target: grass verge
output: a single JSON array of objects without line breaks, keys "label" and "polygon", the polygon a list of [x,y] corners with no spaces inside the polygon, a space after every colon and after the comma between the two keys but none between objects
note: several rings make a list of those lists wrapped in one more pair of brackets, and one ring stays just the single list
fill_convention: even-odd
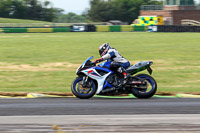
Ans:
[{"label": "grass verge", "polygon": [[95,58],[99,58],[98,52],[98,48],[101,43],[108,42],[133,64],[139,61],[146,60],[150,60],[154,62],[152,68],[154,71],[152,76],[158,81],[158,91],[163,92],[200,92],[200,65],[200,58],[199,54],[200,50],[199,39],[199,33],[155,33],[133,32],[104,32],[100,33],[96,32],[94,33],[36,33],[14,34],[0,34],[0,91],[48,92],[69,92],[71,83],[76,76],[75,73],[76,68],[88,57],[93,55]]}]

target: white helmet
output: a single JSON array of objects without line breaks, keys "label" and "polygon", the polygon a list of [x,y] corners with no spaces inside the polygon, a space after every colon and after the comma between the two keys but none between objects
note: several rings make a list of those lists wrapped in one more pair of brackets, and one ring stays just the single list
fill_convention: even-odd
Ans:
[{"label": "white helmet", "polygon": [[108,50],[112,48],[110,47],[109,43],[106,43],[102,44],[99,48],[99,53],[101,57],[106,54],[107,54]]}]

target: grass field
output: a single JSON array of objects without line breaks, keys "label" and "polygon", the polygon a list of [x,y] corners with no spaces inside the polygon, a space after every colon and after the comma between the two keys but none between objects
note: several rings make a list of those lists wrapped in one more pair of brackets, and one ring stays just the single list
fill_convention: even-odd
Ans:
[{"label": "grass field", "polygon": [[51,22],[43,21],[29,20],[25,19],[19,19],[5,18],[0,18],[0,23],[49,23]]},{"label": "grass field", "polygon": [[200,33],[155,33],[133,32],[107,32],[98,33],[100,32],[88,33],[70,33],[42,33],[10,34],[0,34],[0,91],[50,92],[54,91],[57,92],[63,92],[70,91],[70,87],[71,83],[76,76],[75,71],[80,64],[87,58],[92,55],[96,58],[99,58],[98,52],[98,48],[101,43],[108,42],[133,64],[139,61],[146,60],[150,60],[154,62],[152,69],[154,70],[153,77],[157,80],[158,86],[158,91],[171,92],[200,92]]}]

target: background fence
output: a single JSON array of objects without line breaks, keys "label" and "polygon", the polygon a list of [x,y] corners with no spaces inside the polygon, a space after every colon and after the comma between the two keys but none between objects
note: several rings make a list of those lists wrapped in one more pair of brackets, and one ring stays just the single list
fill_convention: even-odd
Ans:
[{"label": "background fence", "polygon": [[59,32],[126,32],[143,31],[147,31],[147,26],[140,26],[122,25],[95,25],[76,25],[72,26],[60,27],[47,28],[49,27],[43,28],[26,28],[18,27],[2,28],[1,27],[0,32],[9,33],[42,33]]},{"label": "background fence", "polygon": [[154,32],[200,32],[200,26],[186,26],[168,25],[149,26],[140,26],[122,25],[95,25],[75,25],[73,26],[62,27],[46,28],[22,28],[18,27],[14,28],[0,28],[0,33],[43,33],[62,32],[143,32],[147,31]]},{"label": "background fence", "polygon": [[170,25],[160,25],[156,26],[148,26],[148,31],[153,32],[200,32],[200,26],[184,26]]},{"label": "background fence", "polygon": [[70,32],[70,27],[63,27],[61,28],[2,28],[1,27],[0,32],[9,33],[42,33],[57,32]]}]

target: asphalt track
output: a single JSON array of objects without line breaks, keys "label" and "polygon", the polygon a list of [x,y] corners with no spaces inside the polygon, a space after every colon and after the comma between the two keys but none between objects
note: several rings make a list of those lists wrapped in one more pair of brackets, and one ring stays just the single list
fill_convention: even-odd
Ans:
[{"label": "asphalt track", "polygon": [[9,132],[27,132],[42,133],[51,132],[56,133],[60,132],[65,133],[71,132],[80,133],[78,132],[84,133],[88,132],[95,133],[109,132],[111,133],[124,132],[159,133],[166,133],[170,132],[177,133],[196,133],[200,132],[200,98],[162,98],[140,99],[114,99],[94,98],[87,100],[82,100],[75,98],[47,98],[25,99],[15,99],[0,99],[0,133]]},{"label": "asphalt track", "polygon": [[139,114],[200,114],[200,98],[162,98],[140,99],[134,99],[136,98],[128,99],[111,99],[97,98],[93,98],[86,100],[79,99],[75,98],[38,98],[34,99],[0,99],[0,116],[6,116],[29,115],[127,115],[132,114],[130,115]]}]

